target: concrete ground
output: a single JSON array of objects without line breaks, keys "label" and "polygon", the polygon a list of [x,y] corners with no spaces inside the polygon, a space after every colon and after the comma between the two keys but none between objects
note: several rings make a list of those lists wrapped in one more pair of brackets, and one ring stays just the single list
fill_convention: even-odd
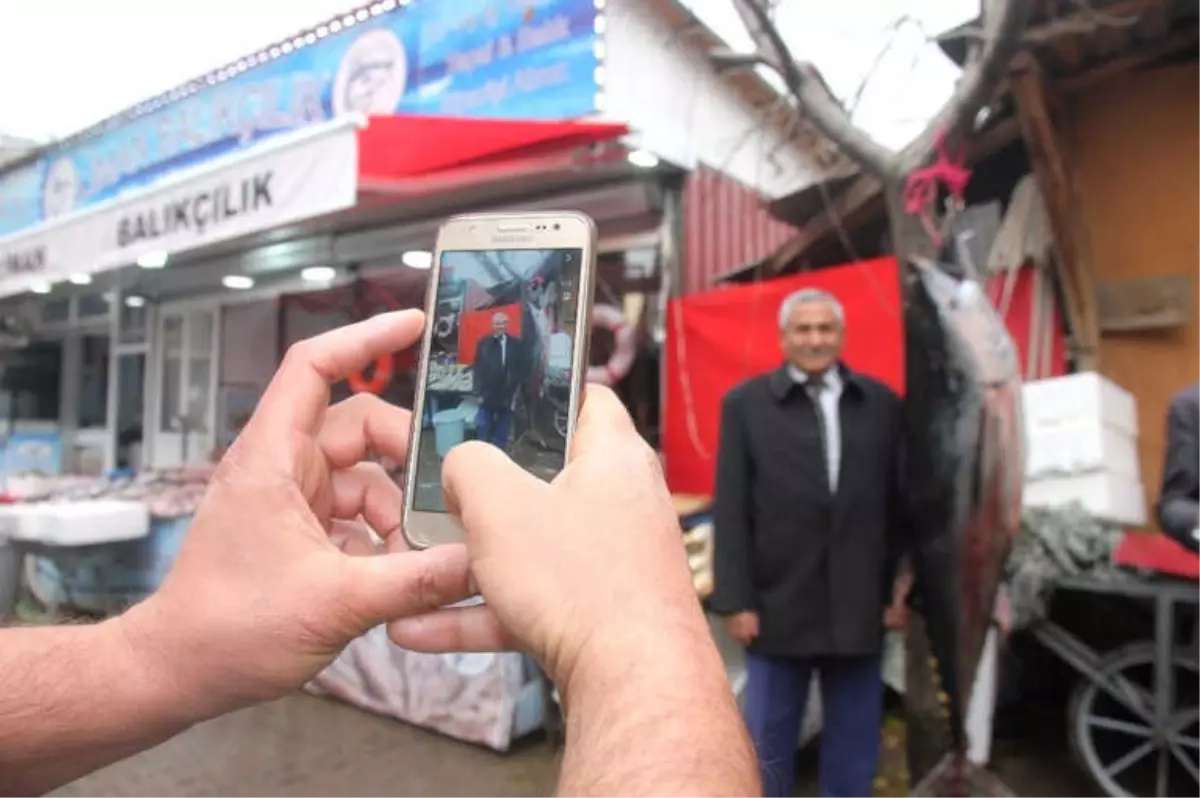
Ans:
[{"label": "concrete ground", "polygon": [[[364,712],[332,700],[297,695],[206,723],[158,747],[96,773],[52,793],[57,796],[346,795],[532,796],[553,794],[558,757],[540,736],[522,742],[504,755]],[[1069,763],[1060,719],[1050,713],[1019,739],[998,740],[995,769],[1016,795],[1095,795],[1095,788]],[[818,796],[816,747],[811,746],[797,756],[797,796]],[[883,770],[902,766],[902,731],[885,735]],[[878,796],[907,794],[881,779],[875,787]]]},{"label": "concrete ground", "polygon": [[552,794],[557,770],[556,758],[546,743],[531,739],[504,755],[371,714],[337,702],[301,694],[205,723],[156,748],[109,767],[52,793],[58,796],[221,796],[282,795],[290,796],[369,795],[523,796]]}]

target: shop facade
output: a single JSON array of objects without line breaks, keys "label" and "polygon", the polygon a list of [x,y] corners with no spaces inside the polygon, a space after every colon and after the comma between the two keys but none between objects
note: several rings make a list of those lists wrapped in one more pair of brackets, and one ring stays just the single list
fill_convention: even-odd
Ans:
[{"label": "shop facade", "polygon": [[[520,16],[486,3],[375,3],[261,50],[0,172],[0,300],[6,317],[52,361],[58,352],[58,385],[6,393],[14,431],[60,431],[63,469],[95,474],[118,467],[167,466],[207,459],[227,442],[237,417],[252,405],[289,342],[354,317],[354,306],[323,314],[288,312],[281,297],[382,284],[402,305],[420,304],[436,226],[453,213],[509,208],[568,208],[588,212],[600,226],[604,299],[645,336],[658,328],[662,297],[684,258],[683,201],[689,173],[718,167],[756,192],[779,195],[812,178],[812,159],[761,117],[752,97],[711,70],[703,53],[715,41],[673,2],[551,0]],[[765,147],[772,147],[777,168],[763,171],[757,161]]]}]

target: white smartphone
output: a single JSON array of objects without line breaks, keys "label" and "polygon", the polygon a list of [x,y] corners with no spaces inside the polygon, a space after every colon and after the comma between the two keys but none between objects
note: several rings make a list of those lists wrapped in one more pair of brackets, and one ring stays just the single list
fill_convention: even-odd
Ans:
[{"label": "white smartphone", "polygon": [[588,216],[572,212],[467,215],[450,218],[439,230],[426,303],[427,321],[422,343],[404,483],[403,534],[411,547],[422,548],[464,540],[463,530],[445,508],[441,479],[442,463],[450,449],[469,438],[502,448],[515,463],[548,482],[563,469],[571,445],[587,369],[596,263],[596,226]]}]

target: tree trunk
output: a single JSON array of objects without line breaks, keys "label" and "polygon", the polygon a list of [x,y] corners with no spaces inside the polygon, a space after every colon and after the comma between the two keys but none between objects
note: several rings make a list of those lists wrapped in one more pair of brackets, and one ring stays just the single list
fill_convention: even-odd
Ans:
[{"label": "tree trunk", "polygon": [[[905,685],[905,734],[909,784],[914,787],[936,764],[949,749],[950,739],[939,697],[940,684],[924,620],[914,612],[909,618],[906,630]],[[920,218],[908,214],[903,203],[903,183],[888,183],[884,187],[892,251],[897,259],[900,272],[902,305],[907,309],[914,273],[909,266],[915,259],[935,259],[939,246],[931,239]],[[921,355],[906,348],[906,360]]]}]

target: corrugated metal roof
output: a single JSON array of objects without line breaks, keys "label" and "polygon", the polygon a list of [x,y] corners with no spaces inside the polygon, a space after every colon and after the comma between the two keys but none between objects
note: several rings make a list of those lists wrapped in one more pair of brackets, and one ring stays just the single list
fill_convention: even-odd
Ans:
[{"label": "corrugated metal roof", "polygon": [[714,288],[718,277],[746,264],[760,260],[774,252],[798,232],[795,228],[772,217],[757,194],[730,177],[702,165],[687,177],[684,190],[683,224],[684,230],[682,281],[680,292],[686,294]]},{"label": "corrugated metal roof", "polygon": [[[781,92],[753,68],[738,68],[721,71],[721,78],[753,107],[763,114],[764,122],[786,129],[788,137],[797,147],[808,155],[812,163],[834,174],[843,172],[849,163],[832,142],[820,133],[789,104],[779,102]],[[709,28],[679,0],[641,0],[662,19],[701,52],[707,53],[728,47],[728,43],[716,32]]]}]

